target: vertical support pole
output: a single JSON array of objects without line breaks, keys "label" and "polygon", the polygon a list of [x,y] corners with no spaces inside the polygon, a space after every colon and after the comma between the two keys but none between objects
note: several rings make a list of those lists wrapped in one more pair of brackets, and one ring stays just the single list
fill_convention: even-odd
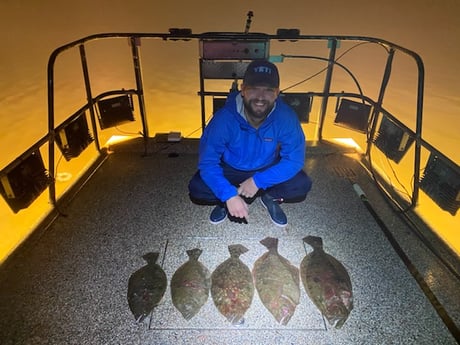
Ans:
[{"label": "vertical support pole", "polygon": [[54,180],[55,172],[54,166],[55,164],[54,146],[55,140],[54,117],[54,63],[57,55],[54,51],[49,60],[47,68],[48,108],[48,171],[50,176],[49,195],[49,199],[50,203],[54,206],[56,205],[56,197],[55,178]]},{"label": "vertical support pole", "polygon": [[324,94],[322,101],[319,122],[318,131],[316,136],[320,142],[322,139],[322,134],[327,107],[328,100],[329,96],[332,77],[333,68],[335,63],[335,58],[337,46],[337,39],[333,38],[334,39],[329,39],[328,44],[330,49],[328,67],[325,81],[323,94]]},{"label": "vertical support pole", "polygon": [[414,167],[414,188],[412,198],[412,206],[416,206],[418,199],[419,195],[420,179],[420,167],[421,153],[422,131],[423,111],[424,89],[424,67],[423,62],[419,56],[416,56],[416,61],[417,63],[419,76],[418,80],[417,97],[416,120],[416,133],[415,144]]},{"label": "vertical support pole", "polygon": [[369,133],[367,138],[367,142],[366,155],[369,155],[371,147],[372,140],[375,134],[376,126],[378,120],[378,116],[381,111],[384,96],[390,77],[395,50],[393,48],[389,51],[380,89],[377,103],[374,107],[372,117],[372,125]]},{"label": "vertical support pole", "polygon": [[82,43],[79,47],[82,67],[85,85],[86,94],[87,98],[90,115],[93,132],[93,137],[94,135],[96,148],[100,152],[101,149],[99,140],[98,135],[96,120],[96,116],[94,110],[94,104],[91,90],[91,86],[89,77],[89,73],[86,56],[85,48]]},{"label": "vertical support pole", "polygon": [[132,55],[135,75],[137,95],[138,95],[139,107],[140,115],[142,122],[143,129],[142,133],[144,140],[144,155],[147,155],[148,147],[148,142],[149,134],[145,108],[144,93],[143,87],[141,65],[139,51],[140,41],[140,37],[130,37],[130,42],[132,50]]},{"label": "vertical support pole", "polygon": [[203,132],[206,125],[206,119],[205,104],[204,85],[204,80],[202,68],[203,60],[201,57],[199,60],[199,64],[200,84],[200,91],[201,111],[201,120],[202,130]]}]

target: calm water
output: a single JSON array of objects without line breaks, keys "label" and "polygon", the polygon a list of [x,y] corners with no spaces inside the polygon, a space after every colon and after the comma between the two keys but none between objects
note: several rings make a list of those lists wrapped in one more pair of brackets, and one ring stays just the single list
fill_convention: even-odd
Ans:
[{"label": "calm water", "polygon": [[[335,34],[379,37],[406,47],[420,54],[425,62],[426,78],[424,118],[424,138],[459,164],[460,160],[459,112],[460,106],[460,77],[457,66],[460,56],[459,27],[460,2],[456,0],[428,1],[393,0],[382,2],[332,0],[314,4],[303,0],[286,1],[268,5],[266,1],[234,2],[230,5],[217,1],[172,2],[137,0],[129,2],[113,0],[63,2],[54,0],[41,1],[29,0],[0,0],[0,29],[4,33],[0,64],[0,125],[3,130],[0,140],[0,168],[5,166],[47,132],[46,68],[49,55],[55,48],[71,41],[94,33],[107,32],[167,32],[170,27],[191,27],[195,33],[210,31],[244,31],[247,11],[254,11],[251,27],[252,32],[275,33],[277,28],[299,28],[303,34]],[[153,47],[143,43],[142,50],[144,70],[150,133],[178,130],[184,135],[199,136],[200,119],[197,42],[176,42]],[[111,54],[113,46],[88,46],[87,51],[94,77],[93,94],[114,89],[134,87],[131,69],[118,66],[131,66],[127,42],[117,42],[128,54]],[[75,104],[82,105],[86,97],[82,87],[80,67],[75,52],[65,54],[56,66],[56,85],[57,123],[76,110]],[[3,223],[0,230],[0,257],[9,252],[27,233],[18,229],[27,226],[25,212],[14,217],[2,199],[0,203],[0,215]],[[447,218],[443,226],[449,239],[460,226],[459,217],[453,218],[442,213],[439,217]],[[282,74],[284,88],[304,76]],[[404,118],[406,89],[402,88],[395,92],[400,94],[402,114]],[[125,130],[137,132],[138,124]],[[404,70],[401,79],[407,78]],[[413,71],[406,71],[409,78]]]}]

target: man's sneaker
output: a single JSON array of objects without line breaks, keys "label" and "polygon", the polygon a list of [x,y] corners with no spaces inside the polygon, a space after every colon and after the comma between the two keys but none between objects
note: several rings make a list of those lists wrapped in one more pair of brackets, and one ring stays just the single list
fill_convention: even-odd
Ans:
[{"label": "man's sneaker", "polygon": [[272,222],[276,225],[280,227],[285,227],[287,224],[287,218],[285,214],[281,208],[278,203],[274,198],[267,194],[263,194],[260,199],[262,204],[267,210],[271,218]]},{"label": "man's sneaker", "polygon": [[227,215],[227,210],[225,206],[220,205],[216,205],[214,209],[212,211],[210,215],[210,222],[213,224],[217,224],[221,223],[226,219]]}]

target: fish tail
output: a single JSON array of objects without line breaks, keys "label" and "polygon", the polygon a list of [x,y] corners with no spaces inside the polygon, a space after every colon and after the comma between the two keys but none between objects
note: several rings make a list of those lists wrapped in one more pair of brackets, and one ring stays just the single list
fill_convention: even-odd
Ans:
[{"label": "fish tail", "polygon": [[193,248],[195,249],[187,250],[186,252],[190,259],[193,260],[197,261],[201,254],[202,254],[202,250],[198,248]]},{"label": "fish tail", "polygon": [[136,319],[136,323],[142,323],[143,321],[147,316],[146,314],[143,314],[139,315]]},{"label": "fish tail", "polygon": [[275,251],[278,247],[278,238],[268,237],[267,237],[259,242],[269,250],[272,249],[275,249]]},{"label": "fish tail", "polygon": [[155,264],[159,256],[159,253],[157,252],[148,252],[142,256],[143,259],[147,261],[148,264]]},{"label": "fish tail", "polygon": [[313,236],[307,236],[303,238],[303,241],[313,247],[313,249],[318,249],[322,250],[323,248],[323,242],[321,237]]},{"label": "fish tail", "polygon": [[242,254],[246,253],[248,250],[246,247],[240,244],[232,244],[234,245],[229,245],[228,247],[231,257],[235,257],[237,258]]}]

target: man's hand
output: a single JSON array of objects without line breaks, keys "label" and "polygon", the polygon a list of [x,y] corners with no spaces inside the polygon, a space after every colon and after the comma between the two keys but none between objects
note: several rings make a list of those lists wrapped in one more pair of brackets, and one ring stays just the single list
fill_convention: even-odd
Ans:
[{"label": "man's hand", "polygon": [[251,198],[257,193],[259,188],[256,185],[253,178],[251,177],[244,181],[240,184],[238,190],[238,194],[246,198]]},{"label": "man's hand", "polygon": [[246,202],[238,195],[231,198],[226,201],[227,209],[231,216],[238,218],[246,218],[246,220],[248,216],[248,212],[249,208]]}]

